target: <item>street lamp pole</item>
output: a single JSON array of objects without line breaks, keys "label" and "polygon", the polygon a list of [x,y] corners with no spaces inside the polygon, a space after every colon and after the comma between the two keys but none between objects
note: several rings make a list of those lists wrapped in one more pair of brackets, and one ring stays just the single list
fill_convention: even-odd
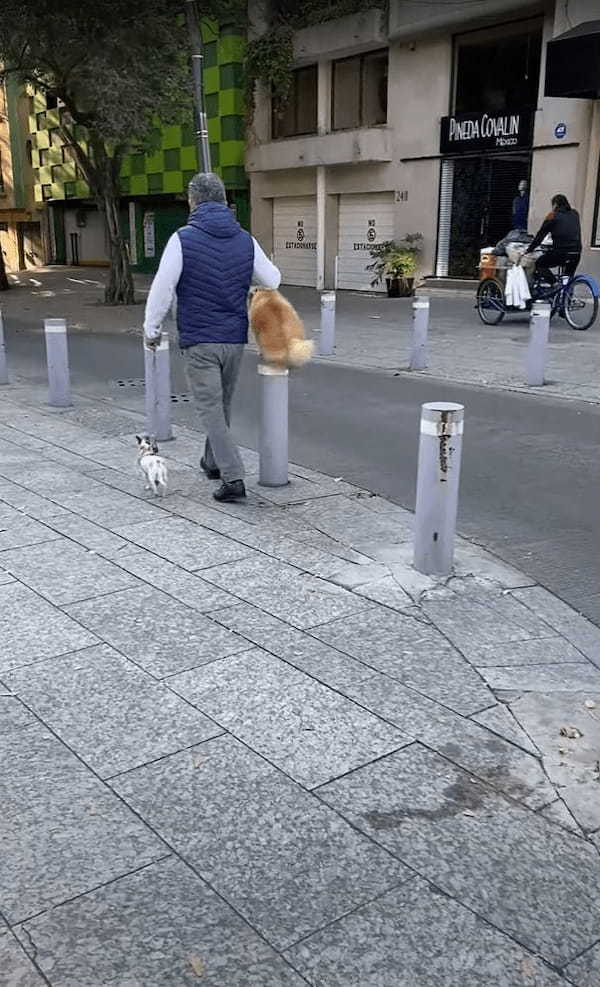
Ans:
[{"label": "street lamp pole", "polygon": [[210,150],[208,137],[207,120],[204,97],[204,89],[203,66],[204,62],[203,43],[199,21],[196,0],[185,0],[185,8],[188,31],[190,41],[192,70],[196,143],[198,166],[202,172],[211,172]]}]

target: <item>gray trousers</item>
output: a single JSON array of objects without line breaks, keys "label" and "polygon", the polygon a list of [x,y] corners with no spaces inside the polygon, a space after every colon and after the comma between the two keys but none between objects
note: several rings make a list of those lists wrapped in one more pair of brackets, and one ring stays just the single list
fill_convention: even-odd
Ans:
[{"label": "gray trousers", "polygon": [[219,468],[223,480],[228,482],[244,478],[244,468],[241,457],[230,432],[230,420],[231,406],[243,356],[244,344],[220,343],[200,343],[183,350],[184,363],[190,391],[193,395],[206,438],[204,460],[209,469]]}]

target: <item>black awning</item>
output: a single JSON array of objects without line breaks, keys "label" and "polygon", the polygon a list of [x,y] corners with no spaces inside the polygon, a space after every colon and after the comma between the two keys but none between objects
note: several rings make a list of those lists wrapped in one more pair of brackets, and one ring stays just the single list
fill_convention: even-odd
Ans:
[{"label": "black awning", "polygon": [[594,99],[600,98],[600,19],[583,23],[555,38],[547,44],[545,91],[546,96]]}]

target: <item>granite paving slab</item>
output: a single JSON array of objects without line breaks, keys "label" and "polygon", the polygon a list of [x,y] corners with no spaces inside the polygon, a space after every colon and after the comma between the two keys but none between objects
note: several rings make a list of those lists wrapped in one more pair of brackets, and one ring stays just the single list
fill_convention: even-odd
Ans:
[{"label": "granite paving slab", "polygon": [[122,591],[70,606],[67,612],[85,627],[96,631],[99,637],[158,678],[194,667],[248,649],[248,642],[199,613],[159,591],[144,585],[137,588]]},{"label": "granite paving slab", "polygon": [[472,716],[473,720],[531,754],[539,755],[539,751],[527,733],[520,725],[508,707],[500,703],[497,705]]},{"label": "granite paving slab", "polygon": [[396,610],[405,611],[413,606],[413,600],[409,595],[396,581],[393,576],[389,575],[371,582],[356,587],[355,592],[359,595],[378,603]]},{"label": "granite paving slab", "polygon": [[43,987],[47,982],[40,975],[26,954],[22,946],[10,931],[0,929],[0,970],[3,981],[4,987]]},{"label": "granite paving slab", "polygon": [[258,554],[254,557],[203,571],[203,578],[226,590],[234,590],[237,597],[283,619],[299,629],[304,629],[366,609],[372,604],[341,588],[311,575],[303,573],[286,564]]},{"label": "granite paving slab", "polygon": [[0,553],[12,549],[24,547],[59,538],[58,534],[50,528],[34,519],[15,511],[16,516],[6,516],[0,517]]},{"label": "granite paving slab", "polygon": [[494,787],[533,808],[538,808],[554,800],[556,793],[543,771],[540,760],[487,729],[426,698],[381,674],[376,675],[342,691],[357,702],[395,725],[407,736],[415,738],[444,755],[450,760],[486,781]]},{"label": "granite paving slab", "polygon": [[294,504],[316,499],[321,500],[328,492],[319,484],[292,473],[288,485],[281,487],[263,487],[257,481],[251,480],[247,485],[249,489],[262,499],[275,504]]},{"label": "granite paving slab", "polygon": [[167,517],[157,521],[141,523],[115,529],[120,536],[189,571],[198,570],[243,558],[252,553],[251,549],[185,519],[173,517]]},{"label": "granite paving slab", "polygon": [[3,566],[22,582],[57,606],[61,606],[98,596],[136,585],[137,581],[133,576],[88,550],[64,538],[4,552],[1,556]]},{"label": "granite paving slab", "polygon": [[272,766],[229,736],[205,742],[192,752],[177,754],[113,780],[114,787],[220,895],[277,949],[288,946],[409,877],[411,872],[383,850],[361,836],[339,816]]},{"label": "granite paving slab", "polygon": [[597,987],[600,982],[600,941],[594,946],[588,950],[566,967],[565,973],[577,987]]},{"label": "granite paving slab", "polygon": [[3,729],[0,733],[0,762],[4,766],[0,778],[0,846],[0,911],[12,925],[36,913],[159,858],[165,854],[164,844],[62,744],[13,698],[0,698]]},{"label": "granite paving slab", "polygon": [[320,796],[361,829],[437,886],[553,965],[563,966],[600,938],[600,859],[592,847],[511,801],[438,755],[415,744],[319,789]]},{"label": "granite paving slab", "polygon": [[315,637],[338,648],[375,669],[395,678],[425,695],[463,714],[476,712],[492,704],[495,699],[477,673],[434,627],[423,620],[404,614],[396,613],[382,607],[377,607],[364,613],[333,621],[311,631]]},{"label": "granite paving slab", "polygon": [[14,581],[0,586],[0,673],[47,658],[59,655],[98,643],[98,638],[75,621],[57,609],[21,583]]},{"label": "granite paving slab", "polygon": [[501,586],[507,588],[517,588],[532,585],[536,582],[522,572],[497,558],[490,553],[476,545],[470,543],[462,538],[457,539],[454,563],[454,571],[457,577],[461,578],[475,573],[479,579],[484,578],[495,581]]},{"label": "granite paving slab", "polygon": [[236,606],[237,598],[202,579],[200,575],[182,569],[176,565],[139,547],[132,555],[120,553],[119,563],[122,568],[193,609],[202,612],[206,612],[231,606]]},{"label": "granite paving slab", "polygon": [[301,987],[305,982],[247,924],[183,863],[172,857],[146,867],[29,921],[18,931],[26,945],[35,949],[39,966],[53,983],[62,987],[98,987],[105,984],[160,987],[235,987]]},{"label": "granite paving slab", "polygon": [[140,498],[118,492],[103,485],[101,490],[91,495],[85,491],[61,492],[53,496],[63,509],[79,515],[111,530],[116,530],[125,525],[152,520],[162,520],[166,514],[158,505],[161,499],[156,497],[156,503],[149,503]]},{"label": "granite paving slab", "polygon": [[[541,751],[545,770],[581,827],[588,832],[600,827],[600,796],[598,792],[600,780],[600,689],[593,692],[569,693],[529,693],[511,702],[511,709],[518,722],[522,724]],[[561,735],[561,729],[568,730],[575,727],[574,737]]]},{"label": "granite paving slab", "polygon": [[46,460],[40,461],[39,456],[35,463],[22,464],[11,469],[9,479],[16,484],[42,496],[46,496],[52,499],[64,492],[86,492],[92,495],[102,490],[102,485],[93,478],[78,471]]},{"label": "granite paving slab", "polygon": [[600,666],[600,628],[576,612],[568,605],[551,593],[540,586],[531,588],[514,590],[512,595],[528,607],[558,632],[563,635],[578,649],[597,665]]},{"label": "granite paving slab", "polygon": [[120,561],[120,557],[126,553],[130,556],[134,550],[132,544],[114,533],[76,514],[66,513],[49,519],[45,522],[49,528],[107,559],[114,561]]},{"label": "granite paving slab", "polygon": [[535,638],[521,641],[489,645],[478,648],[473,662],[480,668],[487,666],[508,666],[543,665],[555,663],[580,663],[583,658],[583,654],[562,636]]},{"label": "granite paving slab", "polygon": [[554,802],[540,810],[540,815],[548,821],[560,826],[565,829],[580,836],[582,835],[582,831],[578,824],[563,800],[559,798]]},{"label": "granite paving slab", "polygon": [[506,642],[519,642],[531,638],[550,637],[553,631],[528,609],[510,596],[502,595],[500,590],[483,594],[476,598],[472,595],[476,587],[471,584],[469,596],[464,592],[460,594],[447,588],[432,590],[425,595],[421,601],[424,611],[440,631],[469,659],[478,664],[477,657],[481,648]]},{"label": "granite paving slab", "polygon": [[19,510],[37,520],[43,520],[68,512],[65,507],[49,499],[27,490],[14,484],[2,483],[0,487],[0,501]]},{"label": "granite paving slab", "polygon": [[243,636],[250,641],[333,688],[340,688],[344,685],[361,680],[372,674],[372,669],[353,658],[333,648],[255,607],[243,603],[212,613],[213,619]]},{"label": "granite paving slab", "polygon": [[359,501],[340,496],[334,496],[312,501],[307,504],[288,508],[293,516],[301,517],[317,529],[344,544],[362,551],[357,545],[367,542],[384,539],[395,540],[402,536],[403,528],[402,522],[395,517],[370,511]]},{"label": "granite paving slab", "polygon": [[307,788],[313,788],[403,746],[411,740],[403,733],[277,658],[258,649],[170,678],[170,687],[219,723],[254,750]]},{"label": "granite paving slab", "polygon": [[451,900],[423,880],[415,879],[391,891],[287,951],[286,955],[310,983],[326,987],[483,987],[566,987],[566,982],[536,957],[455,901]]},{"label": "granite paving slab", "polygon": [[33,665],[5,675],[5,682],[54,732],[98,774],[105,778],[198,743],[221,733],[220,727],[105,644]]},{"label": "granite paving slab", "polygon": [[600,670],[586,660],[578,663],[543,664],[503,667],[483,667],[478,670],[491,688],[496,691],[519,692],[537,691],[542,692],[576,692],[600,689]]}]

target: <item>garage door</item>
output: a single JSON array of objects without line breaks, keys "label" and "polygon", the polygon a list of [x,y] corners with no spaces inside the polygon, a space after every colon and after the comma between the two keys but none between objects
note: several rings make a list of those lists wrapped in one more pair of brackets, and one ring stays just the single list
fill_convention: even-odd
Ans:
[{"label": "garage door", "polygon": [[373,262],[369,252],[373,245],[393,239],[393,193],[348,194],[340,196],[338,254],[338,277],[337,286],[341,289],[347,289],[360,291],[385,290],[385,284],[371,288],[372,273],[365,270],[366,265]]},{"label": "garage door", "polygon": [[317,274],[317,217],[315,196],[274,199],[274,233],[274,262],[282,272],[282,283],[290,285],[301,285],[315,287]]}]

